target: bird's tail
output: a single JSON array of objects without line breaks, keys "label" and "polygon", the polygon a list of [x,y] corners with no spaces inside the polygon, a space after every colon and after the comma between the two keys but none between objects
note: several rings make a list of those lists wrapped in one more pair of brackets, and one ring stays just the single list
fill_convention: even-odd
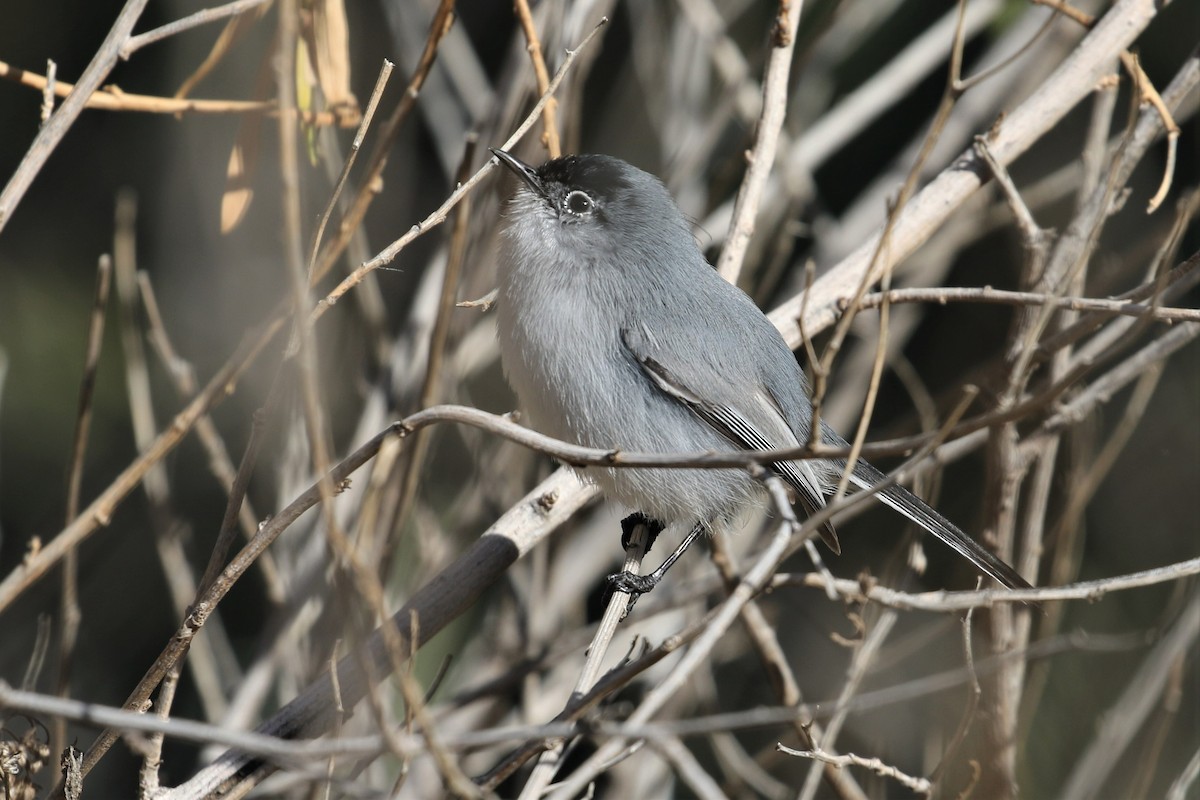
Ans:
[{"label": "bird's tail", "polygon": [[[1011,589],[1027,589],[1032,587],[1017,571],[985,548],[911,492],[899,485],[895,485],[878,493],[878,499],[922,527],[971,562],[980,570]],[[851,481],[864,490],[886,479],[884,474],[869,464],[861,460],[857,463]]]}]

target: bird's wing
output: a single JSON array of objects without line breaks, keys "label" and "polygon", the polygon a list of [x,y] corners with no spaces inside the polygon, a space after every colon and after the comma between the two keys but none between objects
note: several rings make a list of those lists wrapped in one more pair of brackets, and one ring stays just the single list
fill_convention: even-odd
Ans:
[{"label": "bird's wing", "polygon": [[[755,423],[749,415],[730,404],[706,399],[700,386],[692,385],[680,377],[680,370],[667,363],[663,350],[657,347],[653,334],[640,326],[631,326],[622,330],[621,340],[633,358],[654,385],[667,396],[689,408],[695,415],[739,448],[751,450],[765,450],[797,444],[793,434],[788,441],[772,441],[761,426]],[[770,467],[796,491],[798,500],[809,515],[825,505],[820,481],[815,471],[805,462],[771,462]],[[773,428],[791,430],[775,400],[760,386],[745,388],[746,402],[756,404],[759,418],[778,422]],[[840,545],[831,522],[825,522],[818,531],[828,547],[836,553],[840,553]],[[694,371],[701,365],[692,365]]]}]

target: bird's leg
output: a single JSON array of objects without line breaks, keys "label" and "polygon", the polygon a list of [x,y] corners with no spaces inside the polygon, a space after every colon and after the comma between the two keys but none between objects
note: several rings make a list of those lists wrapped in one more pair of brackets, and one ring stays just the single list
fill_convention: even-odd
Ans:
[{"label": "bird's leg", "polygon": [[626,571],[610,575],[608,579],[610,590],[624,592],[630,595],[630,599],[626,614],[631,611],[639,596],[652,590],[672,566],[705,530],[704,523],[697,523],[676,549],[659,567],[649,574],[639,575]]},{"label": "bird's leg", "polygon": [[648,555],[657,537],[665,527],[663,523],[648,516],[643,512],[636,512],[624,518],[621,522],[622,533],[621,538],[622,550],[629,551],[631,539],[634,529],[639,525],[644,525],[647,530],[647,539],[643,553]]}]

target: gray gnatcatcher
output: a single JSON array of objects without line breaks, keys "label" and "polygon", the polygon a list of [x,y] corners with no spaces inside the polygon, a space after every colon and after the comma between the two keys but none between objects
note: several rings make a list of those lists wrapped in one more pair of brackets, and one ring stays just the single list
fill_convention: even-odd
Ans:
[{"label": "gray gnatcatcher", "polygon": [[[618,159],[600,155],[565,156],[534,168],[502,150],[491,152],[522,181],[508,207],[508,224],[502,239],[497,300],[498,334],[504,370],[533,426],[546,434],[587,447],[647,452],[711,451],[792,447],[808,441],[812,412],[804,375],[779,332],[746,294],[720,277],[700,252],[684,217],[660,180]],[[589,468],[586,473],[609,496],[662,526],[685,522],[692,530],[679,548],[656,572],[642,576],[624,572],[610,579],[614,587],[637,594],[649,591],[693,540],[715,523],[727,521],[763,496],[761,485],[745,469]],[[879,492],[878,498],[930,532],[1010,589],[1030,585],[1015,571],[906,489],[897,485]],[[840,479],[846,461],[831,459],[772,463],[769,467],[791,486],[808,513],[822,506]],[[886,476],[859,459],[850,479],[859,487],[868,488]],[[822,440],[840,448],[847,443],[822,421]],[[841,551],[831,525],[821,535],[834,552]]]}]

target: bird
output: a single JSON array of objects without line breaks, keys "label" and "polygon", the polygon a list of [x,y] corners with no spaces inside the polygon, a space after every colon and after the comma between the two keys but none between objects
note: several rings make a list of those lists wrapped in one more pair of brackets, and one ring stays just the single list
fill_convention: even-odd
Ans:
[{"label": "bird", "polygon": [[[795,447],[809,442],[813,411],[805,374],[782,336],[749,296],[719,275],[700,250],[685,216],[660,179],[616,157],[597,154],[568,155],[533,167],[505,150],[491,149],[497,161],[517,176],[517,187],[507,204],[498,254],[497,334],[503,370],[531,427],[556,438],[587,447],[644,452],[714,452]],[[583,471],[608,497],[639,513],[626,521],[648,520],[653,533],[673,524],[691,526],[682,544],[657,570],[643,576],[623,571],[609,578],[613,588],[636,595],[650,591],[693,541],[718,526],[732,523],[747,507],[763,503],[763,484],[744,468],[592,468]],[[1011,589],[1031,587],[1016,571],[907,489],[895,484],[881,490],[876,497],[939,539],[985,574]],[[766,467],[789,485],[808,514],[824,506],[846,468],[844,458],[774,462]],[[886,479],[878,469],[859,458],[849,481],[864,490]],[[820,442],[837,449],[848,444],[822,419]],[[819,532],[833,553],[841,546],[831,523]]]}]

